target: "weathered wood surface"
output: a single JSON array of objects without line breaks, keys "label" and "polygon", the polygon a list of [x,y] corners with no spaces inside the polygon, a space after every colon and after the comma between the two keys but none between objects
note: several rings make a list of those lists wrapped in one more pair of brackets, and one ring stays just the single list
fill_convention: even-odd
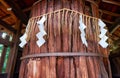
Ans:
[{"label": "weathered wood surface", "polygon": [[[47,32],[47,36],[43,37],[46,39],[46,43],[41,47],[40,48],[36,45],[36,41],[37,41],[36,35],[39,31],[38,29],[38,25],[35,23],[41,18],[35,18],[35,19],[31,21],[32,31],[30,40],[26,46],[25,47],[23,52],[23,56],[30,54],[42,53],[47,52],[92,52],[99,53],[103,54],[107,56],[108,55],[108,51],[105,49],[104,51],[98,44],[98,40],[99,28],[97,24],[98,21],[94,19],[92,19],[88,17],[84,17],[83,20],[85,21],[83,21],[87,27],[86,32],[86,36],[88,44],[88,47],[85,47],[85,45],[83,45],[80,37],[79,22],[79,14],[70,12],[68,11],[62,11],[64,12],[59,12],[47,15],[47,20],[44,25],[45,25],[45,31]],[[53,57],[35,58],[27,59],[23,60],[21,66],[20,71],[19,78],[109,78],[108,75],[108,71],[106,71],[105,66],[103,62],[102,57],[87,57],[82,56],[78,57]],[[57,10],[61,9],[62,8],[66,8],[81,12],[89,15],[92,13],[85,12],[85,8],[84,3],[82,0],[43,0],[34,5],[33,7],[31,17],[39,16],[40,15]],[[106,65],[106,66],[107,67],[109,64]]]}]

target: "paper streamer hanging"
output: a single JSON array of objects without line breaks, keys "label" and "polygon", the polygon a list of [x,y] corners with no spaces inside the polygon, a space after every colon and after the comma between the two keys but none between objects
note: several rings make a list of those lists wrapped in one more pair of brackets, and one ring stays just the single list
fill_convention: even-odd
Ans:
[{"label": "paper streamer hanging", "polygon": [[36,36],[38,39],[38,41],[36,42],[39,47],[40,47],[45,43],[45,39],[43,38],[46,34],[47,36],[47,34],[44,29],[44,22],[46,21],[46,17],[44,15],[37,23],[38,25],[38,29],[39,27],[40,32],[36,34]]},{"label": "paper streamer hanging", "polygon": [[21,44],[20,42],[19,46],[22,48],[27,44],[27,40],[26,40],[28,36],[27,33],[28,33],[29,21],[28,24],[26,28],[25,33],[24,32],[23,36],[20,37]]},{"label": "paper streamer hanging", "polygon": [[80,15],[79,24],[80,24],[79,28],[81,32],[81,36],[80,34],[82,42],[82,43],[86,45],[87,47],[88,45],[88,44],[85,37],[85,31],[86,27],[82,20],[82,15]]},{"label": "paper streamer hanging", "polygon": [[20,42],[19,46],[22,48],[27,44],[26,37],[27,39],[27,34],[25,33],[24,35],[20,37],[21,44]]},{"label": "paper streamer hanging", "polygon": [[106,35],[107,31],[104,27],[107,25],[100,19],[98,20],[98,24],[100,27],[100,33],[99,37],[100,39],[99,43],[103,48],[107,48],[108,44],[107,41],[108,37]]}]

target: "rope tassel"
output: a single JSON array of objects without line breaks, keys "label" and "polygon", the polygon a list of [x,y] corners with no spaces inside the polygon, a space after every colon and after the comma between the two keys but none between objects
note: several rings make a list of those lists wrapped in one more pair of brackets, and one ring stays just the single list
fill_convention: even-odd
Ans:
[{"label": "rope tassel", "polygon": [[39,27],[40,32],[36,34],[36,36],[38,39],[38,41],[36,42],[39,47],[41,47],[45,42],[44,38],[42,37],[48,34],[46,32],[44,29],[44,22],[46,21],[46,17],[44,15],[37,23],[38,25],[38,29]]},{"label": "rope tassel", "polygon": [[79,24],[80,24],[79,28],[81,32],[81,37],[82,43],[86,45],[87,46],[88,46],[85,36],[85,31],[83,31],[87,28],[86,27],[82,20],[82,15],[80,15],[80,17]]}]

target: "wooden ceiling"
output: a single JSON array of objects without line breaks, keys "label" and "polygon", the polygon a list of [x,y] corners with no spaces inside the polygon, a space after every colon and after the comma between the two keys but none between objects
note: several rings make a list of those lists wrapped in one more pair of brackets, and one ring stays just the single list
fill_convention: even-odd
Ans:
[{"label": "wooden ceiling", "polygon": [[11,10],[10,6],[6,3],[4,1],[0,0],[0,31],[4,31],[10,33],[11,32],[15,32],[16,30],[15,24],[17,20],[17,18]]},{"label": "wooden ceiling", "polygon": [[[19,19],[25,24],[27,24],[27,22],[29,18],[30,11],[33,4],[34,3],[39,0],[0,0],[0,31],[4,31],[9,30],[11,32],[16,33],[14,32],[18,29],[17,28],[15,25],[17,20]],[[114,41],[118,41],[116,40],[120,39],[120,0],[95,0],[93,1],[98,1],[99,2],[98,7],[99,5],[99,10],[101,19],[106,23],[109,30],[112,35],[111,39],[112,38]],[[91,1],[93,0],[85,0],[87,1]],[[12,10],[8,10],[11,8],[12,8]]]}]

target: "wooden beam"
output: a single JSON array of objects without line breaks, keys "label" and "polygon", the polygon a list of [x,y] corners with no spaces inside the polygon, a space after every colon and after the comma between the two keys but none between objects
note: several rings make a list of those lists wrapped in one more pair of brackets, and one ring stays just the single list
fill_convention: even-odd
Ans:
[{"label": "wooden beam", "polygon": [[[110,58],[120,57],[120,47],[115,50],[114,52],[110,54]],[[114,53],[115,52],[115,53]]]},{"label": "wooden beam", "polygon": [[33,8],[31,7],[29,7],[24,9],[21,11],[25,12],[29,11]]},{"label": "wooden beam", "polygon": [[7,29],[14,33],[16,33],[16,29],[15,29],[10,25],[8,24],[4,21],[0,19],[0,24]]},{"label": "wooden beam", "polygon": [[0,18],[1,19],[5,19],[11,16],[12,15],[8,14]]},{"label": "wooden beam", "polygon": [[10,7],[4,0],[0,0],[0,1],[2,4],[0,7],[1,9],[7,13],[9,13],[13,18],[15,21],[17,19],[15,15],[14,15],[12,11],[7,11],[7,8],[11,8]]},{"label": "wooden beam", "polygon": [[120,2],[115,1],[111,0],[113,1],[109,0],[102,0],[102,2],[103,2],[115,5],[120,6]]},{"label": "wooden beam", "polygon": [[9,5],[12,7],[12,10],[17,17],[25,24],[27,25],[28,18],[27,17],[22,11],[20,7],[12,0],[5,0],[8,4]]},{"label": "wooden beam", "polygon": [[120,45],[120,39],[119,39],[115,41],[112,43],[115,45]]},{"label": "wooden beam", "polygon": [[111,24],[115,23],[104,19],[101,19],[105,22]]},{"label": "wooden beam", "polygon": [[84,0],[88,2],[89,2],[98,7],[98,5],[95,1],[91,0]]},{"label": "wooden beam", "polygon": [[106,14],[113,16],[120,17],[120,14],[115,13],[108,11],[99,9],[100,12]]},{"label": "wooden beam", "polygon": [[120,23],[120,16],[115,22],[109,29],[109,32],[112,34],[118,27],[119,29]]},{"label": "wooden beam", "polygon": [[118,38],[120,38],[118,35],[118,34],[113,33],[114,36]]},{"label": "wooden beam", "polygon": [[112,35],[120,26],[120,25],[116,26],[111,32]]},{"label": "wooden beam", "polygon": [[21,27],[22,24],[21,21],[19,21],[15,24],[19,26],[16,26],[20,28],[19,29],[13,37],[14,44],[11,46],[11,49],[9,58],[6,72],[8,73],[8,77],[6,78],[13,78],[15,66],[17,56],[19,44],[19,39],[21,32],[20,34],[21,30],[22,25]]}]

